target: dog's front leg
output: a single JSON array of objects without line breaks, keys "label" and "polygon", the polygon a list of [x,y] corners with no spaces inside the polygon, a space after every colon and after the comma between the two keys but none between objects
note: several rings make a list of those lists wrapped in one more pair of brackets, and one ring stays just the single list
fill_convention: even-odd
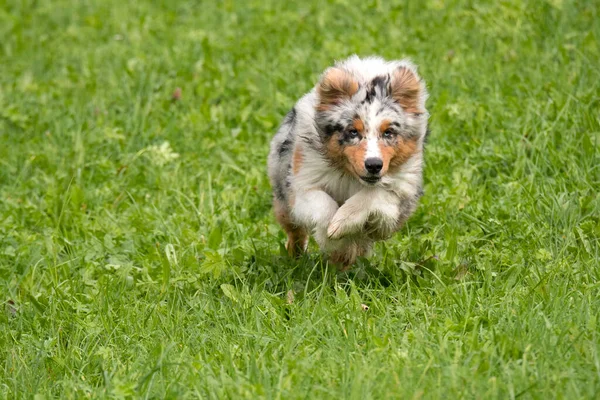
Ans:
[{"label": "dog's front leg", "polygon": [[292,210],[292,214],[295,221],[309,229],[314,231],[315,235],[315,239],[321,248],[326,251],[331,247],[332,241],[328,239],[327,233],[327,229],[333,217],[339,209],[337,202],[325,192],[321,190],[313,189],[296,193],[294,204]]},{"label": "dog's front leg", "polygon": [[364,188],[349,199],[340,207],[329,224],[327,232],[329,238],[334,240],[350,235],[362,232],[366,225],[376,225],[376,230],[393,230],[397,223],[400,212],[399,207],[400,200],[397,195],[379,188]]}]

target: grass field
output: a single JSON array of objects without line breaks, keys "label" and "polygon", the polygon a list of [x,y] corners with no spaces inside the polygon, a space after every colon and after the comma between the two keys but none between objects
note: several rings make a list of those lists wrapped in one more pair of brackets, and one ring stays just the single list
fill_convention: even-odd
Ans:
[{"label": "grass field", "polygon": [[[0,398],[200,398],[535,398],[599,398],[600,387],[600,2],[563,0],[495,2],[290,1],[258,0],[183,2],[0,0]],[[339,273],[322,261],[313,242],[309,256],[293,261],[284,254],[284,236],[272,217],[266,167],[267,144],[283,116],[332,61],[353,54],[413,58],[429,85],[432,135],[427,148],[425,197],[406,227],[348,273]]]}]

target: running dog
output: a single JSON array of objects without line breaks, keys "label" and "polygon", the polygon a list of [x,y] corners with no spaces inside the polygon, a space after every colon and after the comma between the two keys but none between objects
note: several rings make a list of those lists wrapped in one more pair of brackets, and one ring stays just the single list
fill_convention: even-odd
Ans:
[{"label": "running dog", "polygon": [[428,94],[424,82],[419,76],[415,65],[408,60],[388,61],[378,57],[361,58],[353,56],[325,70],[316,86],[299,100],[286,117],[272,141],[268,161],[268,170],[274,196],[274,210],[277,219],[287,234],[287,250],[293,257],[306,250],[309,234],[313,235],[321,250],[328,255],[330,261],[348,268],[360,256],[368,255],[374,241],[387,239],[398,231],[415,210],[422,194],[423,154],[429,116],[425,104]]}]

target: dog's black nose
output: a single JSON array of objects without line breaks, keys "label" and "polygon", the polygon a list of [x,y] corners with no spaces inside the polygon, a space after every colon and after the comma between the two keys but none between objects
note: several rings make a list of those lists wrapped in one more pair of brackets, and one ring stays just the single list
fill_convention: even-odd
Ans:
[{"label": "dog's black nose", "polygon": [[380,158],[376,158],[372,157],[365,160],[365,167],[368,172],[372,174],[376,174],[380,172],[383,166],[383,162]]}]

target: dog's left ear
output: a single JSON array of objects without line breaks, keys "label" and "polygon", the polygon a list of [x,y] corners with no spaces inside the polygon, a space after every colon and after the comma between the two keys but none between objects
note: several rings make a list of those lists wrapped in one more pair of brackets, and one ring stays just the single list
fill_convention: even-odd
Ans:
[{"label": "dog's left ear", "polygon": [[427,92],[424,84],[421,79],[412,68],[405,66],[400,66],[392,73],[391,80],[391,94],[394,100],[402,107],[405,112],[412,113],[424,113],[424,104],[427,97]]}]

